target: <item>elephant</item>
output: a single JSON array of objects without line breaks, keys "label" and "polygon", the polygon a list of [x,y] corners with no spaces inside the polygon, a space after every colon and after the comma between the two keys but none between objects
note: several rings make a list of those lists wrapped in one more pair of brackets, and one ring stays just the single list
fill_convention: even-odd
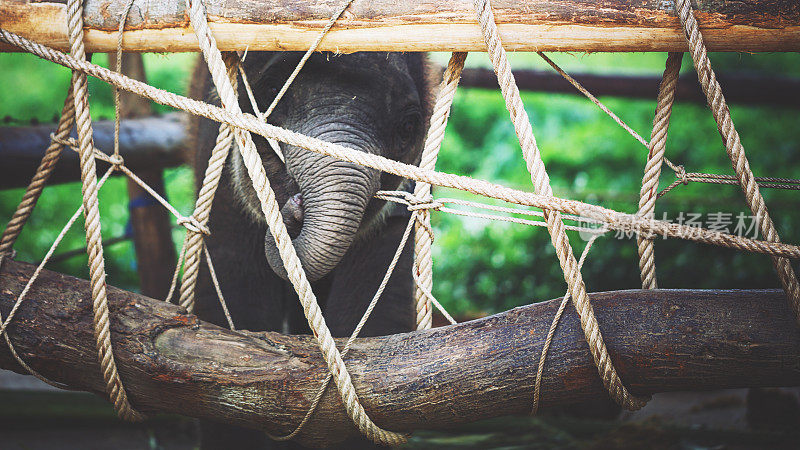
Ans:
[{"label": "elephant", "polygon": [[[399,177],[280,143],[285,160],[284,164],[264,137],[253,136],[294,246],[333,336],[350,336],[385,274],[411,214],[407,209],[372,197],[379,190],[392,190],[409,186]],[[349,54],[314,53],[269,117],[269,123],[333,143],[410,164],[419,164],[431,107],[430,69],[425,54],[364,52]],[[252,331],[275,331],[296,334],[310,331],[281,261],[240,155],[233,145],[212,208],[207,245],[235,327]],[[382,297],[360,335],[373,336],[412,331],[415,318],[411,269],[413,253],[412,234]],[[260,112],[265,111],[303,54],[295,52],[250,52],[242,63]],[[201,448],[286,448],[268,439],[264,433],[201,420]],[[201,181],[218,131],[218,123],[198,117],[190,125],[196,180]],[[206,267],[202,268],[197,282],[196,312],[198,317],[224,327],[227,323]],[[192,97],[218,103],[206,68],[199,63],[190,88]],[[239,83],[239,103],[244,112],[254,112],[240,78]],[[367,446],[367,441],[347,444],[349,448]]]}]

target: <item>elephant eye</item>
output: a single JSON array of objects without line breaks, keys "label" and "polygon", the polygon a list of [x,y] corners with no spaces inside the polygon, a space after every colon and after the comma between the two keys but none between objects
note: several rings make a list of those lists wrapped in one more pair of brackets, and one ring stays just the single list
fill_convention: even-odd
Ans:
[{"label": "elephant eye", "polygon": [[421,125],[421,118],[419,112],[413,112],[415,113],[406,114],[403,118],[398,127],[396,132],[398,140],[399,150],[402,154],[408,151],[418,135]]}]

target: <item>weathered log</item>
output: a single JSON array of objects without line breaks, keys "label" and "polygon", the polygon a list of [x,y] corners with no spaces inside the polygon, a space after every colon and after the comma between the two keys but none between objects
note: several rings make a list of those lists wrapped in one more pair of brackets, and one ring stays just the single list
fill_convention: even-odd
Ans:
[{"label": "weathered log", "polygon": [[[326,372],[314,339],[308,336],[287,336],[276,333],[234,332],[210,325],[170,304],[112,288],[109,293],[115,356],[128,393],[137,410],[162,411],[218,420],[277,433],[289,432],[301,419]],[[697,390],[752,386],[780,386],[800,384],[800,333],[781,291],[632,290],[590,294],[612,358],[623,379],[637,395],[678,390]],[[437,329],[357,340],[345,360],[363,404],[378,424],[395,430],[432,429],[499,415],[529,413],[535,369],[542,343],[559,302],[555,300],[511,310],[491,317]],[[46,376],[78,389],[101,392],[102,384],[91,332],[91,303],[88,282],[45,270],[8,330],[18,352],[32,366]],[[605,394],[573,310],[569,307],[558,328],[544,372],[542,406],[568,404]],[[332,443],[357,433],[345,414],[335,389],[328,392],[300,440],[308,444]],[[7,260],[0,275],[0,309],[6,314],[34,268],[28,264]],[[5,347],[0,352],[0,367],[19,371]]]},{"label": "weathered log", "polygon": [[[125,120],[121,121],[120,142],[120,151],[128,167],[135,172],[140,169],[173,167],[182,163],[182,152],[185,136],[185,128],[181,114],[171,113],[164,116]],[[50,135],[54,130],[54,125],[38,125],[40,126],[0,127],[0,189],[4,189],[27,186],[50,141]],[[77,152],[65,149],[63,154],[48,183],[56,183],[80,180]],[[95,146],[107,154],[113,152],[114,121],[103,120],[93,122]],[[98,171],[105,171],[109,165],[98,160]]]},{"label": "weathered log", "polygon": [[[493,0],[492,5],[504,44],[510,51],[686,51],[688,47],[675,13],[673,0],[567,0],[555,2],[548,0]],[[486,51],[471,0],[421,0],[413,2],[400,2],[393,0],[360,0],[353,3],[319,46],[320,50],[344,52],[367,51]],[[306,50],[342,1],[242,0],[206,0],[211,27],[221,50]],[[751,0],[745,2],[697,1],[698,20],[709,50],[760,51],[800,51],[800,4],[795,0]],[[196,39],[188,25],[184,0],[169,0],[157,2],[136,2],[127,21],[124,48],[130,51],[182,52],[198,50]],[[46,45],[68,49],[65,7],[62,3],[30,0],[0,0],[0,26]],[[126,0],[85,0],[86,47],[90,52],[110,52],[116,48],[118,21]],[[0,46],[0,50],[17,51],[9,46]]]},{"label": "weathered log", "polygon": [[[796,108],[800,108],[800,79],[781,76],[759,74],[717,73],[718,79],[725,89],[725,99],[730,103],[755,104],[765,104]],[[659,76],[613,75],[570,73],[570,75],[596,96],[613,96],[654,100],[661,80]],[[583,95],[560,75],[552,71],[530,70],[521,69],[512,71],[519,89],[523,91],[551,92]],[[470,88],[498,89],[497,77],[491,69],[479,68],[465,68],[459,86]],[[693,72],[680,77],[676,93],[676,102],[692,102],[706,104],[707,100],[700,87],[696,76]]]}]

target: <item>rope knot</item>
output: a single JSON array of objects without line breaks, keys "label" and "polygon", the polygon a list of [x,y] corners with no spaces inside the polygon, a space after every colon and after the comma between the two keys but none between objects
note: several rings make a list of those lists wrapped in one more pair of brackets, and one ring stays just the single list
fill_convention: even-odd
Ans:
[{"label": "rope knot", "polygon": [[440,201],[434,199],[431,194],[426,194],[425,196],[419,197],[411,193],[407,193],[406,199],[408,202],[408,210],[413,212],[415,211],[428,210],[432,209],[437,210],[444,206]]},{"label": "rope knot", "polygon": [[209,235],[211,234],[209,229],[198,221],[194,216],[182,216],[177,219],[177,223],[182,226],[188,230],[193,232],[205,235]]},{"label": "rope knot", "polygon": [[107,162],[114,166],[115,170],[119,170],[119,167],[124,165],[124,161],[123,157],[119,154],[113,154],[107,156]]},{"label": "rope knot", "polygon": [[407,209],[413,212],[429,210],[431,209],[438,210],[444,206],[442,202],[434,199],[431,194],[426,194],[422,197],[414,195],[413,193],[405,191],[378,191],[375,196],[377,198],[407,205]]},{"label": "rope knot", "polygon": [[687,174],[683,165],[678,165],[676,168],[675,172],[676,176],[681,183],[685,185],[688,185],[690,180]]}]

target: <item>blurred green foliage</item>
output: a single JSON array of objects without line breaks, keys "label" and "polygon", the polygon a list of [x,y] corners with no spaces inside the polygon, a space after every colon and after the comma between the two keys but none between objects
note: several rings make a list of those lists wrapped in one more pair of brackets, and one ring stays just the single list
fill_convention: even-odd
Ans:
[{"label": "blurred green foliage", "polygon": [[[562,295],[566,287],[546,230],[541,228],[441,214],[432,216],[437,238],[434,245],[435,294],[454,315],[489,313]],[[572,95],[525,92],[523,99],[556,194],[628,212],[635,212],[647,150],[586,99]],[[437,169],[475,177],[529,191],[532,185],[499,91],[463,89],[457,94]],[[735,252],[680,240],[657,241],[656,255],[659,285],[668,288],[740,288],[775,287],[779,285],[768,257]],[[60,110],[70,72],[26,54],[0,54],[0,85],[18,88],[0,90],[0,118],[10,125],[53,121]],[[798,109],[731,105],[733,117],[756,175],[800,178],[800,133]],[[666,156],[689,171],[733,173],[711,114],[704,105],[677,104],[673,112]],[[590,291],[639,287],[635,239],[614,237],[612,232],[597,241],[582,269]],[[60,229],[80,203],[80,186],[74,183],[48,188],[17,246],[21,260],[39,261]],[[657,203],[657,213],[675,221],[681,212],[701,213],[705,222],[713,212],[730,212],[735,226],[737,213],[749,214],[737,187],[692,184],[679,187]],[[661,73],[665,54],[559,54],[551,56],[568,71],[620,74]],[[716,69],[728,72],[756,72],[800,76],[800,54],[743,54],[711,54]],[[150,84],[183,94],[194,55],[147,55],[145,62]],[[103,234],[106,239],[125,234],[128,216],[125,182],[112,178],[100,193]],[[762,190],[784,241],[800,242],[800,214],[796,191]],[[652,100],[600,99],[647,140],[655,105],[655,91]],[[131,290],[137,285],[132,245],[127,241],[106,249],[111,283]],[[193,179],[187,168],[166,171],[167,196],[185,215],[191,211]],[[90,81],[92,112],[94,118],[113,118],[112,92],[103,83]],[[23,191],[0,191],[0,221],[9,219]],[[86,277],[85,256],[52,265],[52,269]],[[547,65],[534,54],[513,54],[513,67],[545,69]],[[56,253],[84,245],[80,220]],[[470,199],[470,195],[445,189],[434,189],[434,195]],[[582,251],[585,242],[576,232],[569,232],[575,253]],[[467,60],[469,65],[488,66],[486,55],[474,54]],[[676,178],[666,167],[661,180],[662,188]],[[444,64],[448,56],[434,53],[431,58]],[[683,71],[692,72],[691,61],[685,57]],[[95,61],[105,65],[105,55],[97,55]]]}]

